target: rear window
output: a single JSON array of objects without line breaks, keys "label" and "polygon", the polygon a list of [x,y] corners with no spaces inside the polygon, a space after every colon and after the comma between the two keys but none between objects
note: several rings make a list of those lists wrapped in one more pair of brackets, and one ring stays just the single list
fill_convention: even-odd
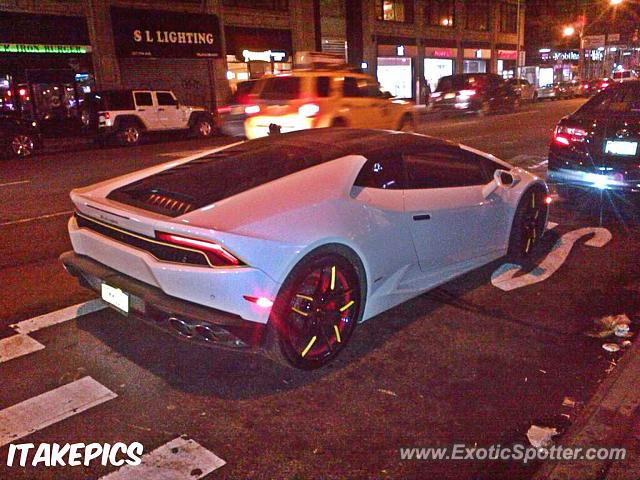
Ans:
[{"label": "rear window", "polygon": [[613,74],[613,78],[616,79],[626,79],[631,78],[631,72],[629,71],[620,71],[618,72],[614,72]]},{"label": "rear window", "polygon": [[479,76],[473,75],[465,76],[459,75],[461,76],[453,76],[441,78],[437,86],[436,91],[450,91],[457,90],[455,91],[466,89],[481,87],[485,85],[487,81],[487,76]]},{"label": "rear window", "polygon": [[265,79],[263,87],[259,95],[259,98],[265,100],[292,100],[300,97],[301,85],[301,77],[273,77]]},{"label": "rear window", "polygon": [[591,99],[576,112],[576,115],[581,115],[604,112],[609,113],[627,113],[640,114],[640,86],[626,83],[619,86],[611,87],[599,93]]},{"label": "rear window", "polygon": [[129,91],[107,91],[105,92],[98,92],[95,97],[99,104],[99,109],[104,111],[111,110],[132,110],[134,109],[131,92]]}]

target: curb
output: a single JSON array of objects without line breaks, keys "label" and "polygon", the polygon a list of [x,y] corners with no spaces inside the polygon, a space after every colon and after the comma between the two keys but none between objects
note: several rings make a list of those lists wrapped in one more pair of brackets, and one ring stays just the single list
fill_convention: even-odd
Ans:
[{"label": "curb", "polygon": [[[581,447],[627,447],[627,457],[622,461],[602,460],[581,460],[544,463],[531,480],[593,480],[609,478],[624,479],[640,479],[640,458],[628,449],[634,445],[629,442],[633,429],[637,426],[640,403],[640,341],[635,341],[622,357],[613,373],[603,382],[576,421],[568,430],[559,443],[564,447],[572,446]],[[614,476],[609,476],[610,469]]]}]

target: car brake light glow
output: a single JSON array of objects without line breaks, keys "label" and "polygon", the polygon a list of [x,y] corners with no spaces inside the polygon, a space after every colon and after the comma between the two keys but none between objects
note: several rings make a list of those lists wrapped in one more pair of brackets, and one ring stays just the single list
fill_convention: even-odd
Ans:
[{"label": "car brake light glow", "polygon": [[260,111],[260,106],[258,105],[247,105],[244,110],[246,115],[254,115],[259,113]]},{"label": "car brake light glow", "polygon": [[217,112],[220,114],[228,113],[231,111],[231,107],[229,106],[221,106],[217,108]]},{"label": "car brake light glow", "polygon": [[583,143],[588,133],[584,129],[575,127],[569,127],[564,125],[560,125],[556,128],[553,139],[555,143],[561,146],[568,146],[574,143]]},{"label": "car brake light glow", "polygon": [[308,103],[302,105],[298,108],[298,112],[300,116],[307,117],[312,117],[318,114],[320,110],[320,106],[314,103]]},{"label": "car brake light glow", "polygon": [[213,266],[236,266],[240,264],[239,258],[237,258],[220,245],[212,241],[192,238],[179,235],[161,232],[156,232],[156,237],[160,240],[171,244],[190,248],[201,252],[205,254]]},{"label": "car brake light glow", "polygon": [[568,146],[572,143],[571,142],[568,138],[562,135],[557,135],[557,133],[554,137],[554,142],[557,144],[564,146]]},{"label": "car brake light glow", "polygon": [[270,308],[272,307],[274,302],[271,300],[265,297],[259,297],[244,295],[243,298],[248,301],[256,304],[258,307],[263,308]]},{"label": "car brake light glow", "polygon": [[608,82],[604,82],[601,84],[601,88],[606,88],[610,85],[609,84]]},{"label": "car brake light glow", "polygon": [[110,113],[108,112],[103,112],[102,115],[103,115],[105,119],[110,119]]},{"label": "car brake light glow", "polygon": [[544,200],[545,204],[549,205],[553,202],[553,198],[549,195],[547,195]]}]

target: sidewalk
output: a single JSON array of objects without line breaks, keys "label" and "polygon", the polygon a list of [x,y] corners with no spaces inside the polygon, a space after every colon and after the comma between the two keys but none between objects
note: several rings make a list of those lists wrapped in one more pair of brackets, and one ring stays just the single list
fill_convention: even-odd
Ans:
[{"label": "sidewalk", "polygon": [[558,442],[561,446],[598,447],[624,447],[628,450],[624,461],[580,461],[546,462],[532,479],[539,480],[640,480],[640,343],[636,340],[625,353],[612,373],[600,386],[597,392],[574,423]]}]

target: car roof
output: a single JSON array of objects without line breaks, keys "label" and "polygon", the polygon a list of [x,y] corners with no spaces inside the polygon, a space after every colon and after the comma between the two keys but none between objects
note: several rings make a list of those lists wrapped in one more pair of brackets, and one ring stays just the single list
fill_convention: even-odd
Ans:
[{"label": "car roof", "polygon": [[342,69],[338,70],[329,69],[325,70],[317,70],[293,70],[289,72],[272,75],[266,75],[262,78],[273,78],[288,77],[292,76],[297,77],[312,77],[325,76],[336,77],[353,76],[363,78],[373,78],[371,75],[360,72]]},{"label": "car roof", "polygon": [[276,147],[280,148],[293,147],[320,151],[326,160],[334,159],[344,155],[353,154],[364,154],[381,149],[396,146],[406,145],[409,136],[414,136],[434,145],[451,144],[444,140],[432,137],[387,130],[344,128],[319,128],[274,135],[249,141],[224,151],[230,152],[236,149],[245,152],[249,149],[260,150],[266,147]]}]

